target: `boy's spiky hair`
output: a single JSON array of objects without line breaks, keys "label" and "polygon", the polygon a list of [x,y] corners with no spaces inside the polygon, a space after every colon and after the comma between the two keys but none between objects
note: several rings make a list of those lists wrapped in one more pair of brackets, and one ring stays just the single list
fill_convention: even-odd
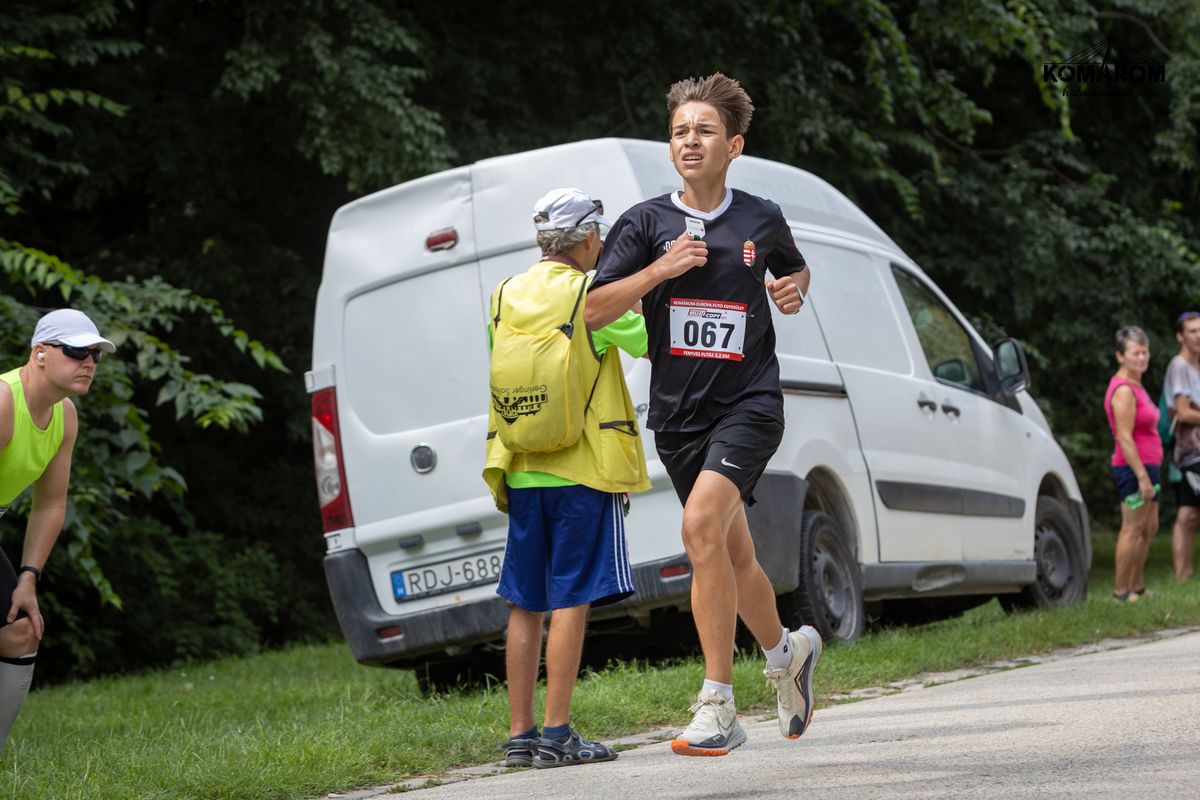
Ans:
[{"label": "boy's spiky hair", "polygon": [[749,96],[737,81],[719,72],[703,78],[690,78],[674,83],[666,94],[669,132],[675,111],[683,104],[694,101],[707,103],[716,109],[729,136],[743,135],[747,132],[754,108]]}]

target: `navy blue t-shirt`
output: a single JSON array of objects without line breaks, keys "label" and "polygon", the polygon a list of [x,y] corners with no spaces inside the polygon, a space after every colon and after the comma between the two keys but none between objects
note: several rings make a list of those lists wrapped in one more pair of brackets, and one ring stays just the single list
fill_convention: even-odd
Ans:
[{"label": "navy blue t-shirt", "polygon": [[783,405],[771,312],[772,302],[763,283],[768,269],[776,279],[801,271],[806,266],[780,208],[775,203],[738,190],[728,190],[724,202],[712,212],[701,212],[685,207],[678,192],[640,202],[620,217],[608,234],[591,289],[628,277],[660,258],[686,229],[702,229],[709,256],[706,264],[656,286],[643,299],[652,369],[647,427],[656,431],[700,431],[732,411],[758,411],[783,422]]}]

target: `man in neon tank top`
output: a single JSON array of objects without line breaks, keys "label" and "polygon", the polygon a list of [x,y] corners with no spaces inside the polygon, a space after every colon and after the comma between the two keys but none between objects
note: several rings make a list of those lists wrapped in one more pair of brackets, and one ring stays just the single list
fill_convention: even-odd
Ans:
[{"label": "man in neon tank top", "polygon": [[0,515],[31,485],[34,491],[19,568],[15,570],[7,555],[0,551],[0,750],[30,687],[38,646],[44,632],[44,622],[38,607],[36,588],[39,577],[64,522],[72,453],[78,426],[76,409],[66,398],[88,393],[102,353],[115,352],[114,344],[101,336],[93,322],[81,311],[62,309],[44,315],[36,325],[27,364],[0,375]]},{"label": "man in neon tank top", "polygon": [[743,503],[754,503],[753,490],[783,435],[783,402],[769,299],[785,314],[799,313],[811,277],[778,204],[725,186],[729,164],[742,153],[753,104],[738,82],[719,74],[676,82],[667,95],[669,155],[684,184],[683,190],[637,204],[620,217],[607,238],[584,313],[589,329],[602,328],[642,299],[652,368],[647,426],[655,431],[656,449],[684,506],[682,538],[693,570],[691,603],[705,659],[706,677],[693,708],[694,720],[672,743],[673,753],[694,756],[723,756],[747,739],[737,720],[731,682],[735,626],[739,614],[768,657],[764,674],[776,690],[780,733],[788,739],[798,738],[808,727],[813,709],[811,679],[823,645],[815,629],[808,625],[790,633],[781,625],[771,584],[756,559]]}]

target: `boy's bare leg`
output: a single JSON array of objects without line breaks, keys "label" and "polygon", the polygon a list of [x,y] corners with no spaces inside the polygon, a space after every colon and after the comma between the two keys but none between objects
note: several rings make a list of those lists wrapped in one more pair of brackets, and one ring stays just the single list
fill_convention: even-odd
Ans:
[{"label": "boy's bare leg", "polygon": [[731,524],[728,540],[728,548],[735,578],[738,601],[738,614],[758,643],[765,650],[769,650],[779,643],[783,627],[776,605],[774,590],[769,580],[757,560],[754,545],[749,529],[744,506],[739,504]]},{"label": "boy's bare leg", "polygon": [[703,469],[698,477],[688,498],[683,515],[683,542],[693,570],[691,593],[692,611],[705,659],[706,679],[727,684],[732,684],[732,661],[736,621],[739,605],[737,577],[732,564],[729,546],[730,527],[742,504],[738,488],[733,482],[716,472]]},{"label": "boy's bare leg", "polygon": [[574,685],[577,679],[589,605],[558,609],[552,611],[546,654],[547,688],[544,723],[546,727],[566,725],[570,719],[570,708]]},{"label": "boy's bare leg", "polygon": [[513,607],[510,612],[506,644],[506,673],[510,711],[510,736],[516,736],[529,730],[535,726],[533,714],[533,699],[541,653],[543,622],[544,614]]}]

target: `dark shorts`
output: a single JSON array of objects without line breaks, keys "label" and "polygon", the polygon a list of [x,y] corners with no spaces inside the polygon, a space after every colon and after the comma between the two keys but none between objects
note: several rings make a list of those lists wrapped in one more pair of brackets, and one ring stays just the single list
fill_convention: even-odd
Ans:
[{"label": "dark shorts", "polygon": [[1200,491],[1193,487],[1193,483],[1200,488],[1200,464],[1193,464],[1188,466],[1181,468],[1182,478],[1176,486],[1176,493],[1177,505],[1183,507],[1200,507]]},{"label": "dark shorts", "polygon": [[[1112,469],[1118,500],[1122,502],[1132,495],[1139,495],[1138,480],[1131,467],[1127,466],[1114,466]],[[1144,465],[1152,485],[1160,486],[1160,465]],[[1154,499],[1157,503],[1160,499],[1160,492],[1156,492]]]},{"label": "dark shorts", "polygon": [[509,527],[506,551],[497,593],[516,606],[529,611],[540,612],[589,604],[599,606],[616,602],[630,596],[634,591],[624,527],[623,495],[604,492],[581,485],[559,487],[508,489]]},{"label": "dark shorts", "polygon": [[757,412],[735,412],[721,418],[705,430],[682,432],[655,432],[656,449],[682,503],[686,506],[687,500],[701,471],[710,470],[725,476],[737,486],[744,502],[751,506],[755,501],[753,491],[767,464],[782,440],[784,426],[771,416]]},{"label": "dark shorts", "polygon": [[[11,607],[12,592],[16,589],[18,576],[11,562],[5,553],[0,549],[0,627],[7,626],[7,615]],[[26,617],[27,613],[23,611],[19,613],[18,618]]]}]

